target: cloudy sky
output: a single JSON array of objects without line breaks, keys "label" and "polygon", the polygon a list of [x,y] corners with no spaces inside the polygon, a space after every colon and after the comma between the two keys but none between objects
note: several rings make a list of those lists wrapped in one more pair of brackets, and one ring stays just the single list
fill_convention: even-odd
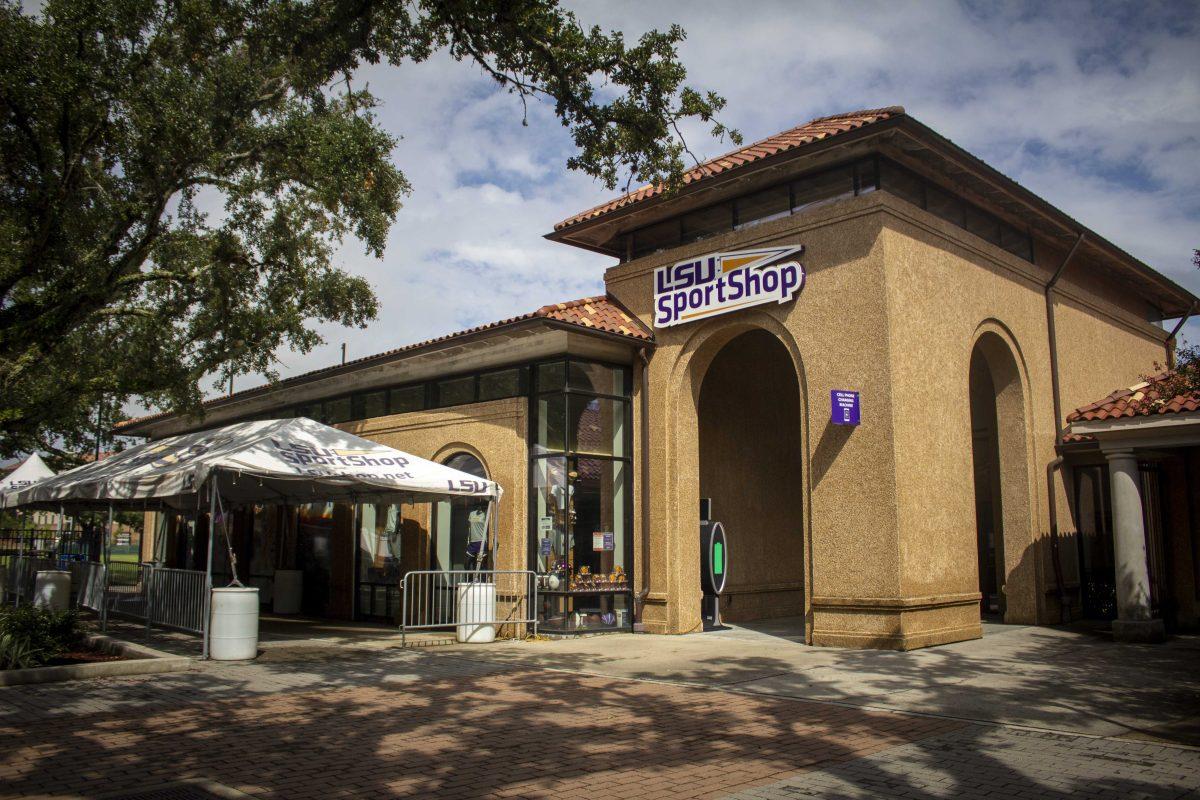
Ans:
[{"label": "cloudy sky", "polygon": [[[663,2],[607,2],[576,5],[581,22],[624,30],[628,36],[679,22],[690,35],[680,51],[692,85],[724,94],[729,102],[723,119],[751,141],[819,116],[843,111],[899,104],[917,118],[1198,294],[1200,274],[1190,263],[1200,232],[1200,4],[1031,3]],[[402,139],[393,156],[415,187],[392,231],[385,259],[375,261],[349,245],[342,254],[346,268],[369,279],[382,300],[380,317],[367,330],[323,329],[329,344],[307,355],[280,353],[283,376],[337,362],[342,341],[353,358],[535,309],[542,304],[598,294],[610,259],[542,239],[555,222],[612,196],[603,186],[564,168],[572,143],[547,106],[532,107],[529,127],[522,127],[520,103],[471,66],[437,56],[423,65],[374,69],[361,76],[382,101],[381,122]],[[690,142],[700,157],[716,156],[730,145],[693,135]],[[1189,324],[1190,341],[1200,343],[1200,324]],[[242,376],[237,389],[261,382]]]}]

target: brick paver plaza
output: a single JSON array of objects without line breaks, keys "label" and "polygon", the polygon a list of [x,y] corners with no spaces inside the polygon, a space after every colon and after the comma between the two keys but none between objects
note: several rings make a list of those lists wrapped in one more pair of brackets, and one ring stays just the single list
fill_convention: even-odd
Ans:
[{"label": "brick paver plaza", "polygon": [[479,661],[461,652],[387,651],[291,655],[282,650],[251,664],[200,664],[184,673],[0,689],[0,796],[131,796],[187,778],[263,798],[392,797],[684,798],[911,797],[1192,797],[1200,786],[1200,750],[1128,739],[1096,738],[785,698]]}]

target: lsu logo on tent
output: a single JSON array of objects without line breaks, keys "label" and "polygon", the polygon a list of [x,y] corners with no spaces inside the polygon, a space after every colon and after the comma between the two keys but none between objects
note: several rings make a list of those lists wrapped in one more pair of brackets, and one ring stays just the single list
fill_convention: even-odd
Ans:
[{"label": "lsu logo on tent", "polygon": [[286,462],[296,466],[305,466],[310,464],[327,466],[370,467],[386,466],[399,467],[407,466],[409,461],[397,453],[387,449],[352,449],[316,447],[302,442],[284,441],[272,438],[271,441],[280,457]]},{"label": "lsu logo on tent", "polygon": [[655,327],[666,327],[693,321],[739,309],[772,302],[783,303],[790,301],[803,287],[805,274],[802,264],[791,258],[803,252],[803,245],[753,249],[711,254],[659,268],[655,273]]}]

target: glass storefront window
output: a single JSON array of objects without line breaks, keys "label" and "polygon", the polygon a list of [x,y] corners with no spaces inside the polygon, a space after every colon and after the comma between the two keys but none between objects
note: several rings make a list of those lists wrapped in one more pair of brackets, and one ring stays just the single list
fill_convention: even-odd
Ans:
[{"label": "glass storefront window", "polygon": [[681,238],[683,243],[688,243],[722,233],[730,232],[733,228],[733,221],[732,204],[728,202],[688,213],[681,217]]},{"label": "glass storefront window", "polygon": [[831,170],[796,182],[792,184],[793,200],[792,212],[797,213],[839,200],[854,196],[854,183],[851,166]]},{"label": "glass storefront window", "polygon": [[735,229],[740,230],[790,215],[790,193],[788,185],[782,185],[741,198],[736,201],[737,222]]},{"label": "glass storefront window", "polygon": [[518,368],[481,374],[479,380],[479,400],[482,401],[514,397],[522,394],[522,370]]},{"label": "glass storefront window", "polygon": [[322,404],[318,402],[296,407],[296,417],[305,417],[320,422],[324,420],[322,409]]},{"label": "glass storefront window", "polygon": [[[433,568],[444,571],[474,569],[480,556],[484,559],[480,565],[487,570],[487,534],[486,527],[488,500],[474,497],[456,497],[435,504],[431,548]],[[458,453],[445,461],[446,466],[482,478],[488,477],[482,463],[471,453]]]},{"label": "glass storefront window", "polygon": [[565,386],[566,376],[566,363],[561,361],[539,365],[537,373],[538,387],[539,392],[560,390]]},{"label": "glass storefront window", "polygon": [[539,574],[540,623],[547,631],[578,632],[626,628],[633,622],[629,616],[632,585],[629,576],[630,529],[628,524],[630,483],[626,462],[603,458],[576,458],[554,457],[539,459],[535,465],[536,567]]},{"label": "glass storefront window", "polygon": [[634,232],[633,254],[635,258],[661,250],[678,246],[680,237],[680,224],[677,218],[652,225]]},{"label": "glass storefront window", "polygon": [[388,413],[387,408],[387,390],[382,390],[354,396],[352,406],[353,418],[358,420],[384,416]]},{"label": "glass storefront window", "polygon": [[551,574],[556,577],[544,582],[547,589],[559,590],[565,581],[567,565],[568,537],[572,507],[568,493],[566,457],[550,457],[537,460],[534,465],[535,541],[535,553],[536,569],[539,574]]},{"label": "glass storefront window", "polygon": [[957,197],[932,185],[926,185],[926,194],[927,210],[934,214],[959,227],[965,227],[965,210],[963,201]]},{"label": "glass storefront window", "polygon": [[421,410],[425,408],[425,388],[422,384],[389,390],[389,413],[395,414]]},{"label": "glass storefront window", "polygon": [[965,229],[993,244],[1000,244],[1000,223],[998,219],[968,203],[965,207]]},{"label": "glass storefront window", "polygon": [[436,383],[435,388],[437,405],[441,407],[471,403],[475,401],[475,376],[467,376],[466,377],[443,380]]},{"label": "glass storefront window", "polygon": [[579,454],[621,456],[625,455],[624,441],[626,428],[625,421],[627,406],[626,402],[610,399],[571,395],[569,399],[570,449]]},{"label": "glass storefront window", "polygon": [[541,453],[566,451],[566,394],[557,394],[541,395],[537,398],[537,434],[535,438],[535,451]]},{"label": "glass storefront window", "polygon": [[611,577],[618,567],[623,574],[626,567],[625,536],[626,505],[625,462],[586,458],[578,458],[573,461],[574,468],[568,475],[573,503],[575,536],[573,560],[577,571],[585,565],[593,575]]},{"label": "glass storefront window", "polygon": [[856,190],[858,195],[866,194],[876,190],[879,185],[879,181],[877,171],[877,161],[874,159],[860,162],[855,165]]},{"label": "glass storefront window", "polygon": [[402,531],[400,506],[384,504],[364,504],[359,507],[358,556],[358,615],[392,621],[397,620],[400,613],[400,597],[399,586],[402,575]]},{"label": "glass storefront window", "polygon": [[1031,236],[1018,230],[1010,225],[1002,224],[1000,235],[1000,246],[1011,253],[1032,263],[1034,259]]},{"label": "glass storefront window", "polygon": [[565,633],[629,629],[632,592],[630,578],[632,540],[630,495],[633,487],[627,439],[630,428],[629,369],[572,359],[540,365],[535,406],[534,460],[531,467],[530,559],[538,575],[540,624],[544,630]]},{"label": "glass storefront window", "polygon": [[336,424],[348,421],[352,418],[351,410],[351,398],[348,396],[324,402],[324,421],[328,424]]},{"label": "glass storefront window", "polygon": [[569,385],[571,389],[601,394],[624,396],[628,395],[626,383],[626,369],[619,367],[614,367],[586,362],[572,361],[570,365],[569,376]]},{"label": "glass storefront window", "polygon": [[922,181],[909,171],[886,160],[881,163],[881,184],[884,190],[920,208],[925,208],[924,187]]}]

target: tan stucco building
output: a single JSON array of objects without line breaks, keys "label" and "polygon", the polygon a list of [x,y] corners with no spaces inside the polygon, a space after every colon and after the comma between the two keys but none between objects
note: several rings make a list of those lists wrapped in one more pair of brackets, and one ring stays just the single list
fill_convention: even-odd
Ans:
[{"label": "tan stucco building", "polygon": [[[1161,322],[1190,314],[1196,297],[895,107],[819,119],[699,166],[673,194],[648,187],[559,223],[548,238],[613,256],[604,296],[546,307],[530,314],[211,401],[203,423],[159,415],[129,422],[120,432],[156,437],[247,418],[308,415],[414,454],[481,471],[505,488],[496,566],[538,571],[546,630],[568,632],[636,626],[651,633],[686,633],[701,629],[699,508],[705,497],[728,534],[728,581],[720,603],[726,621],[788,617],[811,644],[908,649],[980,636],[982,618],[1045,625],[1094,610],[1077,532],[1077,484],[1062,433],[1065,413],[1132,382],[1169,359],[1173,341]],[[460,513],[447,506],[374,513],[371,532],[351,533],[348,514],[328,513],[327,545],[346,553],[327,567],[342,600],[323,604],[324,614],[395,617],[394,608],[378,601],[406,570],[455,566]],[[402,542],[376,576],[363,566],[364,538],[388,527]],[[1174,612],[1180,625],[1195,623],[1196,581],[1175,592],[1193,603]],[[1195,524],[1171,533],[1181,553],[1197,549]]]}]

